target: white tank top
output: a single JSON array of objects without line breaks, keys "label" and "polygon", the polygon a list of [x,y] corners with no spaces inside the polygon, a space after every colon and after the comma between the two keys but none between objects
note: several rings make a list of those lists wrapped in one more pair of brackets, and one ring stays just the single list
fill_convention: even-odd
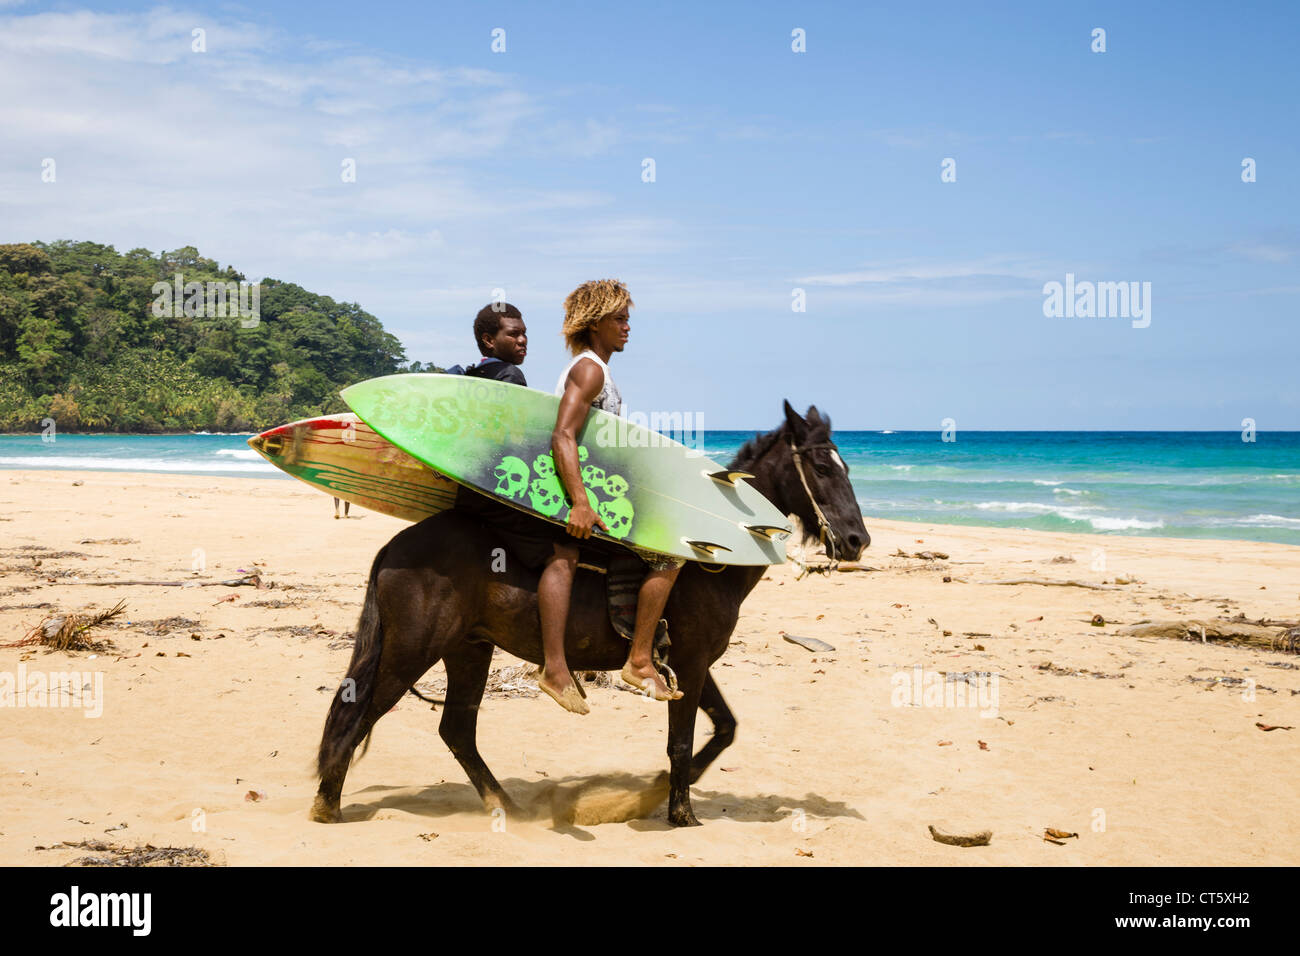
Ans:
[{"label": "white tank top", "polygon": [[615,415],[621,415],[623,405],[621,395],[610,374],[607,364],[592,350],[586,350],[573,358],[565,367],[559,377],[555,390],[557,396],[563,396],[568,377],[571,371],[580,360],[588,358],[595,362],[601,368],[604,378],[604,384],[600,393],[592,403],[593,407],[598,408]]}]

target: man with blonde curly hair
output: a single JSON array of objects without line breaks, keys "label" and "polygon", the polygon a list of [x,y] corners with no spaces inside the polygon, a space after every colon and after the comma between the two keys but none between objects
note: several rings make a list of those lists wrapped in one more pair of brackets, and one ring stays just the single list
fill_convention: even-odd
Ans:
[{"label": "man with blonde curly hair", "polygon": [[[578,541],[589,539],[595,526],[609,530],[589,503],[581,477],[577,438],[593,406],[619,416],[622,411],[622,397],[607,367],[613,353],[624,351],[630,332],[629,312],[633,304],[625,284],[607,278],[582,284],[566,298],[562,331],[573,358],[559,376],[555,392],[561,399],[552,438],[552,455],[558,475],[572,502],[565,530],[572,540],[554,543],[554,552],[542,572],[538,593],[545,661],[538,680],[540,688],[564,707],[576,713],[588,713],[586,704],[565,660],[564,639],[573,578],[579,554]],[[677,699],[682,693],[671,691],[653,664],[652,649],[659,619],[684,560],[633,549],[650,568],[639,590],[631,647],[621,678],[657,700]]]}]

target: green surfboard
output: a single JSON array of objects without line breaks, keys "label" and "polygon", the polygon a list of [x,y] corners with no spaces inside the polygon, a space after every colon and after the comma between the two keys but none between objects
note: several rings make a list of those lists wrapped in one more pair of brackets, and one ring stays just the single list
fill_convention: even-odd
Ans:
[{"label": "green surfboard", "polygon": [[[578,436],[581,474],[588,499],[609,528],[608,535],[596,528],[595,535],[651,551],[703,562],[746,565],[781,564],[785,559],[784,541],[791,529],[786,518],[740,474],[728,471],[697,452],[654,431],[593,408]],[[340,394],[358,416],[384,439],[443,474],[511,506],[563,525],[571,506],[551,458],[551,439],[560,400],[554,395],[506,383],[457,375],[416,373],[380,377],[347,388]]]}]

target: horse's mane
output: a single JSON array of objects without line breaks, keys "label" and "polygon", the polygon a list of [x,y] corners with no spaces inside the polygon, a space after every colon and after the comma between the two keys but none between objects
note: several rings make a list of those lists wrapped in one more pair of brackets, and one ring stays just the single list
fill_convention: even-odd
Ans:
[{"label": "horse's mane", "polygon": [[[734,470],[743,470],[768,452],[777,441],[788,439],[789,423],[783,422],[778,428],[766,433],[757,433],[741,447],[729,467]],[[831,431],[829,417],[810,423],[809,440],[823,441],[828,439]]]},{"label": "horse's mane", "polygon": [[729,467],[733,470],[743,470],[764,455],[779,440],[786,434],[788,427],[785,422],[779,427],[768,433],[756,433],[753,438],[745,442],[738,452]]}]

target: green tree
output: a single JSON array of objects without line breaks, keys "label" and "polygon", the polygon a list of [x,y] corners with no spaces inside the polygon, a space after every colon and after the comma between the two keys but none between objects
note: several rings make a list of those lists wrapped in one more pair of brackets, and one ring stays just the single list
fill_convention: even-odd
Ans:
[{"label": "green tree", "polygon": [[57,319],[36,315],[29,312],[20,322],[17,340],[18,367],[32,385],[39,387],[55,386],[60,380],[60,372],[67,357],[66,347],[71,336],[61,328]]},{"label": "green tree", "polygon": [[178,271],[185,282],[240,283],[245,274],[203,256],[192,245],[156,254],[140,247],[120,254],[109,244],[63,240],[0,245],[0,429],[28,430],[52,413],[64,429],[89,428],[116,431],[198,429],[245,430],[345,409],[338,390],[357,381],[405,370],[437,368],[431,363],[407,363],[399,341],[357,303],[341,303],[272,277],[261,281],[261,323],[244,329],[236,316],[185,315],[182,302],[161,301],[155,310],[155,282],[171,286]]}]

